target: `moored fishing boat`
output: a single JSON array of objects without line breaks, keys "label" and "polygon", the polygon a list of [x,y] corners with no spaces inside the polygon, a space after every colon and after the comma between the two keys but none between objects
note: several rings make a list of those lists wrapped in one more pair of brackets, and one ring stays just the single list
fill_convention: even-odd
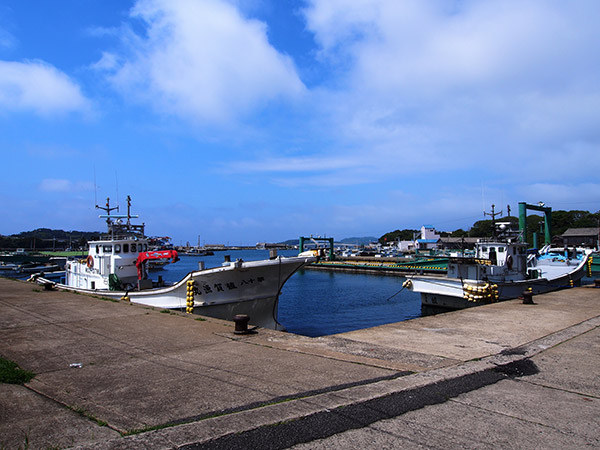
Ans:
[{"label": "moored fishing boat", "polygon": [[514,233],[506,231],[506,235],[496,239],[481,240],[476,244],[475,255],[471,257],[449,257],[447,277],[413,276],[405,280],[405,287],[421,294],[422,306],[446,309],[460,309],[520,297],[525,290],[537,294],[579,285],[586,272],[586,265],[589,252],[568,255],[561,258],[538,257],[538,255],[527,255],[526,243],[521,242]]},{"label": "moored fishing boat", "polygon": [[57,288],[112,298],[125,299],[132,302],[160,308],[181,310],[231,321],[236,314],[247,314],[252,324],[270,328],[277,328],[277,305],[280,292],[285,282],[302,266],[316,260],[314,256],[292,257],[277,257],[267,260],[247,262],[240,260],[226,262],[220,267],[196,270],[189,273],[176,283],[168,284],[161,279],[153,280],[148,277],[148,261],[169,258],[174,262],[179,258],[175,250],[148,251],[148,240],[144,233],[144,225],[133,225],[130,220],[137,217],[130,214],[131,201],[128,196],[127,215],[112,215],[108,199],[105,207],[99,207],[108,213],[99,217],[106,219],[108,232],[98,240],[89,242],[89,251],[86,258],[67,261],[65,283],[53,283],[41,277],[36,278],[41,283],[49,283]]}]

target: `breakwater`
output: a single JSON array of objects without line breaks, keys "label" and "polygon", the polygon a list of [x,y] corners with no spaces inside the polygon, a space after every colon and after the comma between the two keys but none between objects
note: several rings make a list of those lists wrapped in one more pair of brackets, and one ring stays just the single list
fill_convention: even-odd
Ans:
[{"label": "breakwater", "polygon": [[352,257],[342,259],[329,261],[325,260],[314,263],[306,268],[311,269],[335,270],[358,273],[373,273],[393,275],[404,275],[412,273],[445,274],[447,271],[448,258],[387,258],[365,257]]}]

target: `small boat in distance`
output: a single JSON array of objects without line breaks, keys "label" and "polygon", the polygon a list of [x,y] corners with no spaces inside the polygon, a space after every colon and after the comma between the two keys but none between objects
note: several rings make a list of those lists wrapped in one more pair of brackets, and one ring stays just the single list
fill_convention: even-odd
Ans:
[{"label": "small boat in distance", "polygon": [[96,206],[107,213],[98,217],[106,219],[108,231],[106,235],[95,241],[90,241],[88,254],[85,259],[75,259],[67,261],[65,283],[54,283],[42,277],[37,277],[37,282],[54,286],[61,289],[111,298],[128,300],[132,302],[160,308],[182,310],[230,321],[238,314],[247,314],[251,324],[269,328],[278,328],[277,309],[279,295],[284,284],[299,268],[316,260],[315,256],[281,257],[258,261],[229,261],[218,267],[198,270],[189,273],[176,283],[168,284],[159,279],[154,281],[148,277],[148,261],[168,258],[175,262],[179,257],[175,250],[148,251],[148,240],[144,232],[145,225],[135,225],[130,222],[133,217],[130,212],[131,198],[127,196],[127,215],[110,214],[115,208],[111,208],[108,199],[105,207]]},{"label": "small boat in distance", "polygon": [[421,294],[422,306],[435,309],[460,309],[520,297],[526,289],[534,294],[542,293],[580,285],[581,280],[585,275],[587,259],[589,252],[567,255],[562,258],[548,258],[543,255],[527,254],[527,244],[521,241],[516,233],[507,230],[504,223],[503,234],[497,238],[479,240],[476,244],[475,256],[449,257],[447,277],[411,276],[404,283],[404,287]]}]

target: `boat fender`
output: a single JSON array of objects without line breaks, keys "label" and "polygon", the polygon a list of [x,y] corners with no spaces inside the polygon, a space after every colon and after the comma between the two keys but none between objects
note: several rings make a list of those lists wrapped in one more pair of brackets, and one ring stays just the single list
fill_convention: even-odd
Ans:
[{"label": "boat fender", "polygon": [[90,255],[88,255],[86,259],[86,263],[88,268],[92,268],[94,264],[93,257]]},{"label": "boat fender", "polygon": [[512,255],[508,255],[506,261],[507,266],[509,270],[511,270],[513,266],[513,260]]}]

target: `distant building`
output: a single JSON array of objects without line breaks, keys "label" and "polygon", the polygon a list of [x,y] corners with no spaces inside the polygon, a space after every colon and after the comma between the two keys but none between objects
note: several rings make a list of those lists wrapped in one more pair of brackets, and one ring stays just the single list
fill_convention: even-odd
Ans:
[{"label": "distant building", "polygon": [[204,247],[204,249],[209,250],[225,250],[227,247],[223,244],[206,244]]},{"label": "distant building", "polygon": [[407,241],[403,240],[398,242],[398,249],[399,251],[404,253],[413,252],[415,251],[415,241]]},{"label": "distant building", "polygon": [[474,237],[443,237],[439,239],[438,245],[440,249],[445,250],[451,250],[474,249],[477,242],[480,238]]},{"label": "distant building", "polygon": [[577,246],[594,247],[598,248],[600,244],[599,240],[600,228],[568,228],[561,236],[563,245],[572,246]]},{"label": "distant building", "polygon": [[421,240],[433,240],[437,241],[440,237],[440,235],[436,233],[436,231],[434,227],[430,225],[425,225],[421,227]]},{"label": "distant building", "polygon": [[425,225],[421,227],[421,238],[415,241],[415,247],[416,251],[423,251],[434,250],[438,248],[438,242],[440,238],[440,235],[436,233],[436,231],[434,227],[430,225]]}]

